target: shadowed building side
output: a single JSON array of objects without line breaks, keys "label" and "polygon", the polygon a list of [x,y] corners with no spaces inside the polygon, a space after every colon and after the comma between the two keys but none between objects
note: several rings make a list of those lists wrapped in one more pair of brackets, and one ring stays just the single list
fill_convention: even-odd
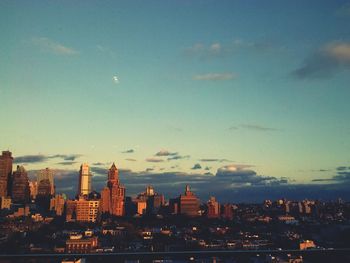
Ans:
[{"label": "shadowed building side", "polygon": [[12,180],[12,199],[14,203],[28,203],[30,200],[30,193],[28,176],[26,171],[23,166],[22,166],[17,165],[17,170],[13,173]]},{"label": "shadowed building side", "polygon": [[0,157],[0,197],[6,197],[10,195],[9,191],[10,185],[10,179],[12,174],[12,170],[13,160],[12,153],[9,151],[3,151],[1,156]]}]

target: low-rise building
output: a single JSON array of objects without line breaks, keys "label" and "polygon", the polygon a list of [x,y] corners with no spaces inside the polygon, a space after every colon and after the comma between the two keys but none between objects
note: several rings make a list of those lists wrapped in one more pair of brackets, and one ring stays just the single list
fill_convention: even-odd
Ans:
[{"label": "low-rise building", "polygon": [[315,248],[316,246],[314,242],[315,241],[309,240],[305,240],[301,242],[300,242],[299,246],[300,250],[304,250],[312,248]]},{"label": "low-rise building", "polygon": [[94,251],[98,245],[98,239],[95,235],[95,237],[89,237],[87,238],[80,235],[76,236],[70,236],[70,237],[66,242],[66,252],[69,253],[90,253]]}]

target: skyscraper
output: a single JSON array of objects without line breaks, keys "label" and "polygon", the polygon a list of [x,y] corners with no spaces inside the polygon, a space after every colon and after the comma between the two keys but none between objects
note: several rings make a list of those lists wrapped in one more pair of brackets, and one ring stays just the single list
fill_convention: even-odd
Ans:
[{"label": "skyscraper", "polygon": [[43,197],[47,197],[51,198],[52,197],[51,192],[52,188],[51,185],[51,181],[50,183],[49,179],[42,179],[38,184],[37,192],[37,196]]},{"label": "skyscraper", "polygon": [[12,172],[12,166],[13,160],[12,153],[9,151],[3,151],[1,156],[0,157],[0,197],[5,197],[9,195],[9,182]]},{"label": "skyscraper", "polygon": [[139,205],[143,206],[141,205],[143,204],[138,204],[142,201],[146,201],[146,207],[143,209],[146,209],[148,214],[150,214],[157,213],[161,206],[163,206],[165,202],[164,196],[162,194],[158,194],[158,193],[154,191],[154,189],[152,185],[148,185],[146,188],[146,191],[138,195],[135,201],[138,207]]},{"label": "skyscraper", "polygon": [[207,217],[210,218],[219,218],[220,216],[220,204],[216,201],[215,197],[210,197],[209,201],[207,203],[207,209],[208,207],[207,213]]},{"label": "skyscraper", "polygon": [[102,190],[101,195],[101,213],[108,213],[112,215],[121,216],[125,215],[125,187],[119,183],[119,175],[118,170],[114,163],[113,163],[111,167],[108,172],[108,179],[107,186]]},{"label": "skyscraper", "polygon": [[30,194],[30,198],[33,200],[35,200],[38,193],[38,182],[36,181],[31,181],[29,182]]},{"label": "skyscraper", "polygon": [[13,173],[12,180],[12,199],[14,203],[26,203],[30,201],[30,193],[28,176],[26,171],[23,166],[21,166],[17,165],[17,170]]},{"label": "skyscraper", "polygon": [[91,183],[92,175],[90,172],[89,167],[87,163],[83,163],[80,168],[79,175],[79,182],[78,191],[78,195],[88,195],[91,191]]},{"label": "skyscraper", "polygon": [[55,194],[54,177],[54,171],[48,168],[46,168],[42,170],[41,169],[37,176],[37,181],[39,186],[41,184],[39,183],[43,180],[49,180],[50,184],[50,194],[53,196]]},{"label": "skyscraper", "polygon": [[186,185],[185,192],[183,195],[180,195],[179,200],[180,213],[189,216],[198,216],[198,213],[200,204],[199,200],[195,195],[193,192],[191,192],[189,185]]}]

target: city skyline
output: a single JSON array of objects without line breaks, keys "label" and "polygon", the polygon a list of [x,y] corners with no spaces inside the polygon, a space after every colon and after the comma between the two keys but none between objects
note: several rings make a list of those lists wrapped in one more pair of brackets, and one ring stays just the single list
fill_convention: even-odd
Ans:
[{"label": "city skyline", "polygon": [[[188,188],[191,184],[201,200],[209,199],[213,196],[218,197],[219,201],[224,202],[260,202],[263,200],[277,200],[283,198],[302,201],[301,200],[313,199],[327,201],[342,199],[348,200],[349,196],[347,185],[327,185],[331,189],[324,189],[324,185],[310,185],[290,184],[283,179],[279,182],[274,178],[258,176],[246,170],[240,170],[234,171],[250,178],[250,180],[255,182],[250,185],[246,185],[246,178],[238,178],[236,184],[241,186],[234,189],[223,185],[231,183],[232,171],[223,169],[219,170],[215,176],[208,174],[204,177],[200,176],[192,177],[177,173],[173,174],[168,173],[166,177],[159,174],[149,173],[135,173],[130,170],[118,169],[113,161],[110,168],[97,167],[93,167],[94,172],[90,172],[90,166],[86,163],[82,163],[79,170],[50,170],[54,179],[56,174],[58,176],[54,188],[58,194],[68,195],[68,199],[97,192],[109,200],[110,191],[115,188],[115,194],[124,196],[123,201],[126,196],[133,197],[139,196],[142,191],[149,186],[155,187],[170,200],[180,192],[182,188]],[[29,184],[37,182],[38,175],[44,170],[34,170],[26,171],[23,165],[17,165],[17,170],[23,170],[27,176]],[[85,174],[89,174],[89,190],[83,194],[81,191],[82,169],[86,171]],[[127,183],[125,188],[119,181],[119,177]],[[9,152],[5,151],[2,156],[6,156]],[[169,176],[173,181],[169,182]],[[116,184],[116,188],[112,185]]]},{"label": "city skyline", "polygon": [[253,1],[254,5],[239,1],[160,1],[117,1],[89,2],[1,1],[0,6],[0,31],[2,38],[0,49],[0,119],[2,124],[0,150],[10,150],[14,157],[14,164],[24,165],[30,176],[47,167],[55,171],[58,192],[76,193],[79,167],[83,163],[90,163],[93,189],[100,191],[105,185],[104,179],[111,164],[115,161],[119,169],[121,181],[127,186],[127,195],[139,192],[147,181],[154,181],[155,190],[174,197],[187,183],[202,198],[209,193],[221,200],[225,198],[246,201],[287,196],[333,199],[337,197],[350,198],[350,137],[349,108],[350,30],[350,1],[265,1]]}]

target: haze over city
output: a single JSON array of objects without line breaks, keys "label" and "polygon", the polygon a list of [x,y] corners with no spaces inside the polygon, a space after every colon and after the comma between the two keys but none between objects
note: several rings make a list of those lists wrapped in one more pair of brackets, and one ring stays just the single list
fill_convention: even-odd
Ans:
[{"label": "haze over city", "polygon": [[0,121],[1,125],[0,150],[10,150],[15,158],[14,163],[25,167],[33,179],[39,170],[49,167],[55,171],[56,191],[74,196],[77,190],[79,166],[88,162],[93,176],[93,188],[99,192],[106,184],[107,169],[115,162],[119,170],[120,179],[126,187],[128,195],[138,194],[149,183],[168,197],[177,196],[188,183],[200,198],[207,200],[212,194],[222,201],[259,201],[284,197],[297,199],[314,198],[326,200],[340,197],[349,201],[350,171],[349,75],[350,62],[350,1],[207,1],[50,1],[0,1]]}]

